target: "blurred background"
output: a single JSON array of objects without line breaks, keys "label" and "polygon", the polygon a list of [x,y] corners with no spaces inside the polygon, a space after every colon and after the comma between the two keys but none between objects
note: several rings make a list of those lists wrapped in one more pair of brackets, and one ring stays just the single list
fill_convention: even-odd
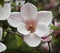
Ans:
[{"label": "blurred background", "polygon": [[[2,43],[3,41],[4,45],[5,43],[7,47],[7,50],[1,53],[48,53],[48,50],[47,50],[43,48],[42,49],[40,44],[38,47],[34,48],[28,46],[23,40],[19,35],[18,37],[17,29],[10,26],[7,22],[8,21],[3,21],[3,25],[4,23],[3,27],[4,29],[8,29],[13,31],[13,33],[5,31],[4,31],[3,35],[4,34]],[[37,7],[38,11],[43,11],[44,10],[48,11],[52,11],[54,19],[53,17],[53,19],[52,23],[54,24],[56,20],[59,24],[60,22],[60,0],[11,0],[11,12],[20,12],[20,10],[21,6],[28,2],[32,3],[33,4]],[[51,41],[51,46],[52,50],[51,53],[60,53],[60,30],[55,30],[53,34],[52,35],[53,37]],[[57,27],[53,27],[54,29]],[[4,3],[2,2],[1,2],[2,4]],[[0,23],[2,22],[1,20]],[[59,25],[59,27],[60,27],[60,26]],[[15,33],[17,34],[14,34]]]}]

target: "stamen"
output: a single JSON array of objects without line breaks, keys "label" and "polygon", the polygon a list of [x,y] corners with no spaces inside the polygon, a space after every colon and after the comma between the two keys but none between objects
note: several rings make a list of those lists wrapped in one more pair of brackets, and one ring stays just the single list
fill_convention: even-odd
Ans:
[{"label": "stamen", "polygon": [[35,31],[36,26],[36,22],[34,21],[28,21],[27,20],[26,25],[27,30],[31,32],[31,33]]}]

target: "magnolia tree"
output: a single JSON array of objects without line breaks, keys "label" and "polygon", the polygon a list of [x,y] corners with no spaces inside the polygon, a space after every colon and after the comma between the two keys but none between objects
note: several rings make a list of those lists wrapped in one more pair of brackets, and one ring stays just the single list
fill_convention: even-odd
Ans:
[{"label": "magnolia tree", "polygon": [[[60,51],[59,46],[60,44],[56,42],[60,42],[58,41],[60,38],[59,39],[60,29],[60,22],[59,24],[60,19],[59,21],[60,11],[59,13],[60,9],[59,5],[60,5],[59,1],[53,0],[48,0],[50,1],[46,0],[41,1],[39,0],[32,0],[34,1],[30,0],[1,0],[0,3],[0,41],[1,39],[0,46],[0,52],[5,53],[12,53],[10,52],[15,53],[21,53],[19,52],[24,53],[24,52],[26,53],[30,52],[31,53],[37,53],[35,52],[40,53],[58,53],[60,52],[59,49]],[[57,13],[54,11],[56,11],[55,8],[57,8],[58,7]]]}]

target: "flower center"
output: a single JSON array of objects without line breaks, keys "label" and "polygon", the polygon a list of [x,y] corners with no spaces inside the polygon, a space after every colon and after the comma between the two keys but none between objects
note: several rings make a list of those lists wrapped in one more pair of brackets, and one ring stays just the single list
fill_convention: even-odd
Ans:
[{"label": "flower center", "polygon": [[31,32],[31,33],[35,31],[36,26],[36,22],[34,21],[26,21],[26,26],[27,30]]}]

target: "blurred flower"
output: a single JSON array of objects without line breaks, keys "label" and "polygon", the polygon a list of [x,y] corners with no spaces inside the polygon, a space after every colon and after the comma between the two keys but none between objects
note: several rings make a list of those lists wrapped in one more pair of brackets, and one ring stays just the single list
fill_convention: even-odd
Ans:
[{"label": "blurred flower", "polygon": [[58,0],[49,0],[51,6],[56,6],[60,3],[59,2]]},{"label": "blurred flower", "polygon": [[[47,51],[49,51],[49,48],[48,43],[44,43],[41,45],[42,49],[43,49]],[[50,45],[50,50],[52,50],[51,46],[51,42],[49,45]]]},{"label": "blurred flower", "polygon": [[60,27],[60,23],[56,21],[55,22],[55,26]]},{"label": "blurred flower", "polygon": [[18,6],[20,2],[20,6],[24,5],[25,1],[26,0],[16,0],[16,5]]},{"label": "blurred flower", "polygon": [[[54,33],[54,37],[56,37],[56,38],[60,36],[60,30],[54,30],[53,35]],[[59,27],[60,29],[60,22],[55,21],[55,26]]]},{"label": "blurred flower", "polygon": [[[11,8],[10,3],[5,3],[4,6],[0,5],[0,20],[5,20],[9,17],[11,10]],[[7,0],[5,0],[5,1],[6,1]]]},{"label": "blurred flower", "polygon": [[[5,51],[7,49],[5,45],[4,44],[0,42],[0,47],[0,52]],[[0,26],[0,41],[2,40],[2,34],[3,30]]]},{"label": "blurred flower", "polygon": [[60,5],[59,8],[58,12],[60,15]]},{"label": "blurred flower", "polygon": [[8,22],[11,26],[16,27],[17,27],[18,32],[19,32],[24,35],[24,40],[29,46],[34,47],[38,46],[39,45],[41,41],[41,37],[49,36],[47,35],[50,33],[49,28],[50,23],[51,25],[52,19],[52,13],[49,11],[40,11],[38,12],[36,7],[32,4],[31,3],[27,3],[21,7],[21,12],[12,12],[10,16],[10,18],[8,18]]},{"label": "blurred flower", "polygon": [[49,0],[49,3],[44,6],[44,9],[49,10],[49,9],[53,9],[55,7],[59,4],[59,1],[57,0]]}]

